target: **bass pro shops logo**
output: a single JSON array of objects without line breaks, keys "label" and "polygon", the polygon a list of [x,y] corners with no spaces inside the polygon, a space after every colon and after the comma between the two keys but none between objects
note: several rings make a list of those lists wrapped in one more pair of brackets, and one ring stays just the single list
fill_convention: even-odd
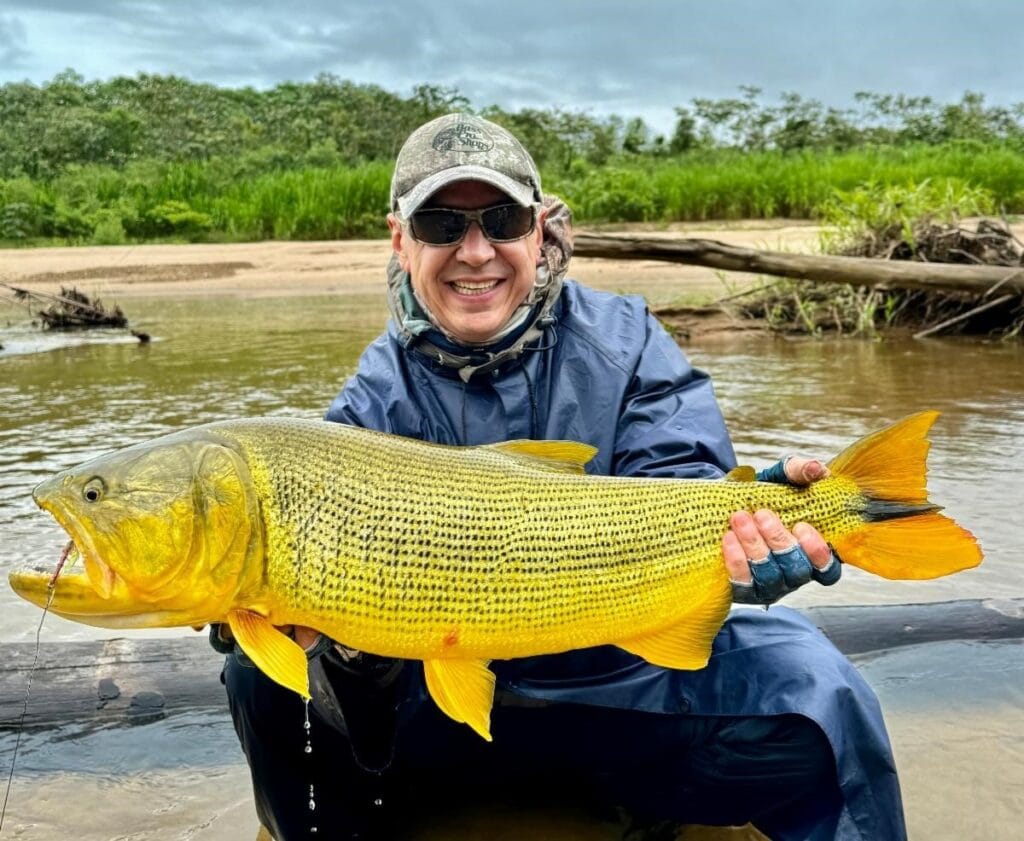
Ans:
[{"label": "bass pro shops logo", "polygon": [[493,148],[494,143],[491,137],[484,130],[468,124],[459,124],[440,131],[433,139],[432,146],[437,152],[485,152]]}]

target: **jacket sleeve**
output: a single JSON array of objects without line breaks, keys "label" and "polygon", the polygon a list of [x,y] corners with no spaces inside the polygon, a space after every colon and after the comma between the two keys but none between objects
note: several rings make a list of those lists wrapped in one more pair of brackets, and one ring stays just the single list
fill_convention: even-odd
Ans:
[{"label": "jacket sleeve", "polygon": [[395,379],[400,376],[398,362],[385,334],[370,345],[361,356],[355,374],[348,379],[341,391],[334,400],[325,415],[325,420],[388,432],[396,432],[391,421],[393,412],[389,410]]},{"label": "jacket sleeve", "polygon": [[649,476],[687,478],[717,478],[735,466],[735,454],[708,375],[693,367],[675,342],[653,316],[646,314],[646,339],[624,398],[617,429],[615,453],[612,471],[615,475]]}]

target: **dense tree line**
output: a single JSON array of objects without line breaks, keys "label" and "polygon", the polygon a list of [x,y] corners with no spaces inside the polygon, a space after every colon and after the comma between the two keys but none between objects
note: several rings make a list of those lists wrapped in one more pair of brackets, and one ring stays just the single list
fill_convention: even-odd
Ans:
[{"label": "dense tree line", "polygon": [[[120,167],[137,160],[198,161],[224,156],[256,156],[261,167],[279,168],[323,163],[352,164],[392,159],[406,135],[424,120],[454,110],[471,110],[471,103],[455,89],[421,84],[406,98],[375,85],[357,84],[325,73],[310,83],[282,83],[268,90],[222,88],[177,77],[144,74],[90,82],[69,69],[45,84],[7,83],[0,87],[0,177],[51,178],[73,164],[104,164]],[[966,92],[958,103],[942,104],[930,98],[862,92],[855,95],[856,107],[840,109],[787,92],[776,105],[763,103],[759,88],[743,87],[739,98],[700,99],[676,108],[677,120],[671,137],[654,134],[642,119],[549,109],[505,110],[493,104],[477,112],[517,131],[542,166],[565,171],[578,157],[599,166],[618,155],[671,155],[693,150],[726,147],[749,151],[844,150],[868,144],[936,144],[959,140],[1012,143],[1024,151],[1024,103],[1007,107],[987,106],[981,94]]]},{"label": "dense tree line", "polygon": [[[308,83],[282,83],[268,90],[222,88],[173,76],[148,75],[89,82],[70,69],[43,84],[9,83],[0,86],[0,241],[58,238],[70,241],[117,241],[158,237],[350,236],[375,232],[386,201],[388,169],[404,137],[424,120],[454,110],[474,111],[514,129],[534,155],[548,182],[576,200],[576,210],[603,219],[675,218],[680,213],[810,212],[817,195],[793,200],[802,176],[786,174],[788,195],[764,196],[765,189],[750,185],[751,200],[723,194],[712,175],[707,178],[708,195],[686,209],[674,194],[684,168],[729,166],[740,172],[745,160],[767,155],[781,166],[831,170],[820,162],[851,152],[944,148],[952,162],[966,147],[998,152],[1000,168],[1024,154],[1024,105],[988,106],[981,94],[967,93],[955,104],[925,98],[860,92],[850,108],[840,109],[788,92],[775,103],[764,102],[760,89],[745,86],[736,98],[697,99],[676,108],[676,123],[670,136],[656,134],[640,117],[597,116],[585,110],[476,108],[457,89],[421,84],[407,96],[325,74]],[[996,188],[996,198],[1006,204],[1024,203],[1019,183],[1012,178]],[[339,205],[331,195],[311,196],[328,182],[346,195]],[[650,193],[651,184],[668,184],[665,196]]]}]

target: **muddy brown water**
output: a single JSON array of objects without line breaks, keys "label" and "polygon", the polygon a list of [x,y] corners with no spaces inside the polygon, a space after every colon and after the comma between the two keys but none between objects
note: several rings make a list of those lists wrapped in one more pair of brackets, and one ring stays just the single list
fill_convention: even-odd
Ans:
[{"label": "muddy brown water", "polygon": [[[131,302],[132,325],[155,337],[148,346],[114,334],[62,337],[42,335],[13,323],[0,331],[0,571],[25,562],[54,562],[65,540],[61,530],[32,504],[29,490],[43,477],[102,452],[196,423],[237,416],[280,414],[318,417],[349,374],[362,347],[378,333],[386,316],[379,294],[357,293],[299,297],[147,298]],[[747,334],[694,342],[685,348],[695,364],[711,371],[742,462],[763,465],[790,451],[830,456],[858,437],[910,412],[932,408],[943,413],[933,432],[929,482],[933,499],[980,538],[987,558],[979,569],[931,582],[886,582],[851,569],[837,588],[807,587],[788,600],[788,605],[930,603],[962,598],[1010,599],[1024,597],[1019,531],[1024,490],[1024,349],[1021,345],[958,339],[881,341],[789,340]],[[72,728],[26,735],[3,830],[7,838],[190,839],[209,841],[256,837],[246,769],[225,716],[176,719],[117,731],[77,732]],[[1017,643],[984,644],[965,642],[909,648],[861,659],[861,669],[880,695],[894,740],[914,839],[1017,838],[1024,804],[1024,649]],[[608,830],[568,816],[526,816],[519,837],[605,838]],[[0,641],[32,641],[40,614],[5,590],[0,595]],[[49,617],[41,635],[48,642],[117,635]],[[465,821],[450,837],[496,837],[494,814]],[[3,770],[8,770],[14,737],[0,737]],[[608,288],[629,290],[628,277],[607,279]]]}]

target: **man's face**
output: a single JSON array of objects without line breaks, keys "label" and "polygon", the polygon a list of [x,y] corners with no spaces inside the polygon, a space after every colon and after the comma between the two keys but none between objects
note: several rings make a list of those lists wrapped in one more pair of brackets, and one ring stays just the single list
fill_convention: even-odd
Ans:
[{"label": "man's face", "polygon": [[[483,345],[499,332],[530,293],[535,282],[542,238],[543,210],[534,231],[521,239],[506,243],[492,243],[485,236],[476,222],[471,222],[463,241],[453,246],[434,246],[416,241],[408,227],[404,229],[393,214],[388,217],[393,247],[403,269],[409,273],[416,296],[448,333],[460,342],[469,345]],[[445,187],[433,195],[426,206],[462,209],[480,209],[513,201],[508,196],[493,186],[478,181],[461,181]]]}]

